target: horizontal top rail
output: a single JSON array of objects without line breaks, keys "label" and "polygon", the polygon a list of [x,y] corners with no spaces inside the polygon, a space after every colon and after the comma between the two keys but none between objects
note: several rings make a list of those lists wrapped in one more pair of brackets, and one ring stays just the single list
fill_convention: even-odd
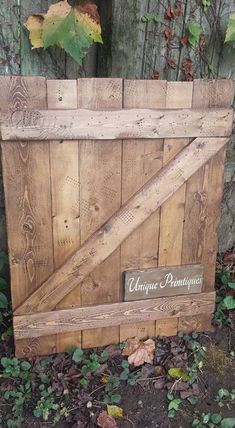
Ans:
[{"label": "horizontal top rail", "polygon": [[232,129],[233,109],[212,108],[208,109],[128,109],[103,111],[97,111],[86,109],[62,110],[38,110],[20,109],[0,114],[1,130],[1,138],[6,141],[23,140],[59,140],[63,139],[68,140],[87,139],[104,140],[141,138],[143,139],[197,137],[221,137],[230,135]]}]

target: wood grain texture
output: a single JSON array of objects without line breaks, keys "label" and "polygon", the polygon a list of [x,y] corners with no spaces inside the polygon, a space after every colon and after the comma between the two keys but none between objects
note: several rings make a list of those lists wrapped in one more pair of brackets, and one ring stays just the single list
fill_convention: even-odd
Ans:
[{"label": "wood grain texture", "polygon": [[212,322],[213,313],[208,312],[210,313],[205,313],[193,316],[179,317],[178,327],[178,331],[180,332],[187,333],[191,333],[194,331],[201,332],[214,331],[214,326],[213,328],[211,320]]},{"label": "wood grain texture", "polygon": [[[225,148],[216,155],[204,166],[194,174],[192,178],[188,180],[186,187],[186,203],[182,255],[182,263],[203,263],[205,268],[204,273],[204,281],[203,290],[214,290],[215,268],[217,245],[217,231],[220,214],[220,204],[222,196],[223,180],[223,167],[225,152]],[[212,81],[194,80],[193,103],[193,108],[224,107],[229,107],[231,104],[232,88],[231,81]],[[209,324],[206,320],[206,328]]]},{"label": "wood grain texture", "polygon": [[178,329],[178,322],[179,318],[167,318],[165,319],[156,321],[156,325],[155,336],[157,337],[161,336],[165,336],[165,337],[177,335]]},{"label": "wood grain texture", "polygon": [[[120,208],[121,202],[121,168],[122,146],[121,141],[100,141],[98,145],[95,141],[81,141],[80,162],[81,160],[80,171],[81,194],[80,198],[81,210],[80,214],[81,230],[81,243],[83,243],[97,230]],[[82,306],[119,302],[120,298],[120,251],[118,248],[114,253],[109,256],[103,263],[91,272],[81,285],[81,300]],[[123,83],[122,79],[97,79],[78,79],[78,93],[79,107],[96,110],[105,109],[117,109],[122,107],[122,89]],[[85,348],[103,346],[112,343],[119,343],[119,327],[115,326],[92,330],[87,330],[82,333],[82,346]]]},{"label": "wood grain texture", "polygon": [[188,315],[193,316],[202,313],[206,313],[213,312],[215,305],[215,292],[192,295],[172,297],[139,301],[137,302],[125,302],[72,309],[55,311],[14,317],[14,331],[17,339],[23,338],[40,337],[46,334],[52,334],[79,330],[94,329],[107,326],[107,323],[112,326],[149,320],[155,320],[172,317],[177,318],[183,315]]},{"label": "wood grain texture", "polygon": [[[181,264],[182,254],[183,231],[185,204],[185,200],[186,182],[173,196],[164,203],[160,210],[160,227],[159,250],[159,266],[172,266]],[[193,82],[167,82],[166,107],[170,107],[175,109],[182,108],[191,108],[192,104]],[[179,139],[165,139],[164,144],[163,165],[167,164],[172,159],[191,141],[187,138]],[[174,319],[170,320],[166,320],[165,328],[162,320],[161,325],[156,322],[156,335],[160,335],[162,329],[165,336],[169,336],[174,335],[178,325]],[[171,321],[172,323],[172,331],[171,328]]]},{"label": "wood grain texture", "polygon": [[[11,291],[13,310],[23,302],[53,272],[53,255],[51,209],[51,199],[49,153],[49,144],[25,142],[2,144],[2,153],[3,173],[5,192],[5,200],[7,216],[9,256],[11,273]],[[0,77],[2,103],[1,107],[5,109],[28,108],[46,108],[46,82],[44,78],[30,77],[26,78],[16,77]],[[53,343],[47,338],[40,340],[15,341],[17,356],[28,356],[39,353],[49,353],[55,350]]]},{"label": "wood grain texture", "polygon": [[[123,142],[122,175],[122,203],[124,204],[150,179],[162,168],[163,142],[161,139],[149,140],[132,140]],[[157,254],[159,235],[159,211],[152,214],[144,223],[125,240],[121,247],[121,271],[139,268],[157,267]],[[124,108],[131,108],[134,106],[140,108],[165,108],[166,90],[166,81],[138,81],[124,80],[124,96],[123,104]],[[144,332],[135,325],[120,326],[120,339],[137,336],[141,338],[154,335],[154,322],[145,322],[145,328]],[[134,331],[131,332],[132,326]]]},{"label": "wood grain texture", "polygon": [[72,290],[103,261],[118,248],[123,241],[170,197],[203,165],[222,148],[227,144],[227,138],[218,138],[204,139],[198,138],[185,148],[181,152],[177,157],[170,162],[123,206],[96,232],[83,244],[81,248],[72,255],[62,267],[57,270],[20,306],[14,312],[18,315],[53,309],[59,301]]},{"label": "wood grain texture", "polygon": [[233,109],[181,109],[171,110],[141,109],[131,108],[133,109],[98,111],[85,109],[71,110],[18,110],[10,112],[8,115],[2,117],[1,132],[2,140],[51,140],[62,139],[66,140],[87,139],[104,140],[119,139],[138,139],[198,137],[219,137],[230,136],[232,131]]},{"label": "wood grain texture", "polygon": [[[53,236],[54,258],[54,264],[55,268],[59,268],[72,253],[80,247],[80,211],[79,200],[80,196],[79,169],[79,142],[75,140],[73,141],[50,141],[50,167],[51,171],[52,205]],[[48,108],[61,109],[72,108],[77,109],[77,80],[47,80],[47,90]],[[81,332],[71,333],[58,334],[56,337],[56,346],[57,352],[63,352],[75,346],[81,346]],[[74,291],[65,297],[62,301],[58,303],[57,308],[66,308],[79,306],[81,301],[80,294]]]}]

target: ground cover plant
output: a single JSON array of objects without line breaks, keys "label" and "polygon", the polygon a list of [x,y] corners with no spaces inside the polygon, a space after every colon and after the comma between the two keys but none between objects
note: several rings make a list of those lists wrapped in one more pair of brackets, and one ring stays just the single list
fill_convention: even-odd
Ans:
[{"label": "ground cover plant", "polygon": [[[84,351],[78,348],[71,349],[66,353],[44,357],[36,357],[29,359],[18,359],[14,357],[11,332],[10,302],[7,281],[0,276],[1,292],[0,296],[1,312],[0,326],[1,330],[0,365],[0,427],[71,427],[76,428],[94,427],[109,428],[122,427],[162,427],[230,428],[235,427],[235,396],[234,373],[235,366],[234,313],[234,252],[231,251],[218,261],[217,285],[218,289],[215,319],[215,331],[211,333],[183,333],[171,338],[150,338],[144,341],[133,338],[118,345],[112,345],[102,349],[95,349]],[[7,265],[7,256],[1,253],[1,270]]]}]

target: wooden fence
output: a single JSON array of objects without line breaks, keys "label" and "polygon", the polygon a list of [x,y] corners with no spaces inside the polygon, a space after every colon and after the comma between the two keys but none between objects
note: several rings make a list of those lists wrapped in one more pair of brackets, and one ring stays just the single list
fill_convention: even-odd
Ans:
[{"label": "wooden fence", "polygon": [[137,81],[111,79],[47,80],[41,77],[0,77],[1,93],[1,127],[3,172],[8,232],[16,354],[20,356],[61,352],[73,346],[93,347],[116,343],[132,336],[175,335],[178,331],[209,330],[215,302],[214,283],[218,225],[223,187],[223,172],[226,147],[232,128],[232,111],[231,106],[232,86],[229,80],[213,81],[197,80],[193,82]]}]

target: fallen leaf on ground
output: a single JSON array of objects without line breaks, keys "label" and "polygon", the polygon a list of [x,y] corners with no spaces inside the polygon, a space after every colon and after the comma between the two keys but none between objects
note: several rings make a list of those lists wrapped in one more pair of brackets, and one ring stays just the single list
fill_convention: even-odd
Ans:
[{"label": "fallen leaf on ground", "polygon": [[170,368],[168,371],[168,373],[172,378],[179,379],[181,378],[184,382],[188,382],[190,379],[190,378],[187,372],[180,368]]},{"label": "fallen leaf on ground", "polygon": [[141,365],[145,363],[149,363],[152,364],[153,362],[155,346],[155,342],[151,339],[149,339],[143,342],[140,342],[138,338],[133,338],[135,339],[127,339],[127,347],[123,350],[122,355],[127,356],[128,356],[128,360],[129,364],[133,364],[136,367]]},{"label": "fallen leaf on ground", "polygon": [[124,413],[123,415],[123,409],[121,407],[114,405],[107,405],[107,409],[108,415],[114,418],[118,418],[123,417]]},{"label": "fallen leaf on ground", "polygon": [[110,417],[106,411],[104,411],[100,413],[97,419],[97,425],[101,428],[117,428],[117,424],[115,420],[111,415]]}]

